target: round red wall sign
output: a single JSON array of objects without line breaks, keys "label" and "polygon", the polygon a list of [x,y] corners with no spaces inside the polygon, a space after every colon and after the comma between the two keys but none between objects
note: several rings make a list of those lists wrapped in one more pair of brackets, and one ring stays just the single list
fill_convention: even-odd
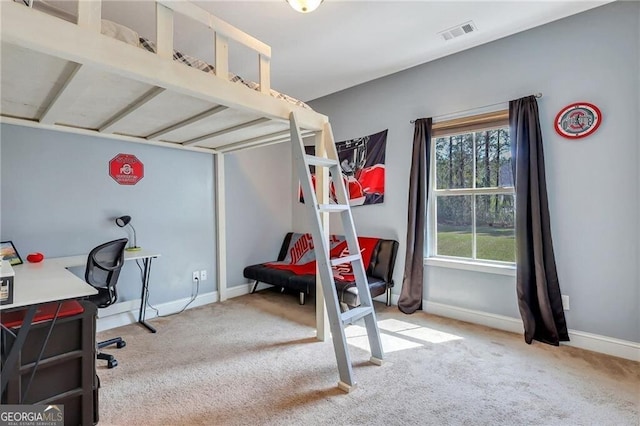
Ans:
[{"label": "round red wall sign", "polygon": [[120,153],[109,162],[109,174],[115,181],[122,185],[134,185],[144,177],[144,164],[134,155]]},{"label": "round red wall sign", "polygon": [[584,102],[579,102],[567,106],[558,113],[555,119],[555,128],[557,133],[566,138],[575,139],[585,137],[596,131],[596,129],[600,126],[602,118],[601,112],[595,105]]}]

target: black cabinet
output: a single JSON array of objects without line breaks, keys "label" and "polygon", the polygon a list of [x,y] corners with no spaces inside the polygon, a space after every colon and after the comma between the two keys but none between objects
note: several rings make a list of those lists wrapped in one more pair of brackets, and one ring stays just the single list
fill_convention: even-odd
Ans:
[{"label": "black cabinet", "polygon": [[[7,352],[15,341],[15,336],[6,330],[2,330],[3,353],[2,351],[3,374],[9,374],[10,378],[2,397],[2,404],[64,404],[65,425],[90,425],[98,422],[98,381],[95,368],[96,350],[95,338],[97,309],[93,303],[80,301],[83,312],[57,319],[53,328],[51,328],[52,321],[48,320],[32,324],[15,366],[11,371],[4,371]],[[35,364],[43,348],[43,344],[49,332],[51,333],[40,361],[34,371]],[[9,329],[16,335],[20,327],[15,326]]]}]

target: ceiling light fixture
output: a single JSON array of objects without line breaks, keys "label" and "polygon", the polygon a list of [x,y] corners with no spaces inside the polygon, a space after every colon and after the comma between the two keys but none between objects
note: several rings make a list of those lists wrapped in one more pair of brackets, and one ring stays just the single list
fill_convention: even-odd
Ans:
[{"label": "ceiling light fixture", "polygon": [[324,0],[286,0],[289,5],[295,10],[302,13],[308,13],[313,11],[319,7]]}]

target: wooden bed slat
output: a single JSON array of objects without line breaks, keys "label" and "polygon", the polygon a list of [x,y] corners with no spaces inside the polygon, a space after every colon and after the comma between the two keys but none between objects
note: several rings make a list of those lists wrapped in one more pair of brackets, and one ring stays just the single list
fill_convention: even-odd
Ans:
[{"label": "wooden bed slat", "polygon": [[135,102],[119,112],[113,117],[108,120],[97,130],[100,132],[112,132],[117,125],[120,121],[140,108],[165,91],[165,89],[159,87],[155,87],[150,90],[145,94],[141,97],[136,100]]},{"label": "wooden bed slat", "polygon": [[232,144],[267,135],[287,129],[287,127],[281,123],[272,121],[266,121],[260,124],[242,129],[232,132],[227,132],[205,140],[198,142],[197,146],[212,148],[220,151],[221,147],[228,146]]},{"label": "wooden bed slat", "polygon": [[[146,138],[150,135],[160,131],[171,125],[190,118],[205,111],[209,110],[218,105],[195,98],[166,90],[165,91],[122,119],[112,131],[114,133],[121,133]],[[208,129],[200,134],[207,133],[218,129]],[[179,138],[170,142],[182,141],[188,138]],[[133,103],[132,98],[127,104]],[[140,96],[144,96],[143,92]]]},{"label": "wooden bed slat", "polygon": [[261,118],[248,122],[247,122],[234,126],[218,131],[205,135],[180,143],[184,146],[194,145],[202,141],[224,135],[229,133],[238,131],[244,129],[262,124],[271,121],[267,118]]},{"label": "wooden bed slat", "polygon": [[40,122],[46,124],[53,124],[63,111],[73,102],[86,87],[86,80],[79,78],[82,69],[82,65],[77,64],[58,92],[45,108],[45,110],[39,119]]},{"label": "wooden bed slat", "polygon": [[[291,138],[289,130],[285,130],[267,134],[269,135],[260,136],[229,144],[220,146],[215,149],[222,153],[228,153],[260,146],[265,146],[290,141]],[[302,133],[303,137],[313,134],[314,132],[307,131]]]},{"label": "wooden bed slat", "polygon": [[161,140],[181,143],[205,135],[219,131],[244,123],[249,122],[262,117],[262,116],[237,110],[237,109],[228,108],[210,117],[206,117],[201,120],[192,123],[188,125],[174,130],[162,136]]},{"label": "wooden bed slat", "polygon": [[3,43],[0,52],[1,60],[0,77],[0,93],[2,97],[2,102],[0,108],[1,115],[37,120],[41,117],[45,109],[57,94],[75,68],[77,64],[51,56],[45,55],[12,45],[7,45]]},{"label": "wooden bed slat", "polygon": [[226,110],[229,108],[219,105],[215,107],[180,122],[165,128],[152,134],[147,136],[146,139],[151,140],[159,140],[160,137],[175,130],[185,127]]},{"label": "wooden bed slat", "polygon": [[264,147],[278,144],[283,143],[290,142],[291,140],[290,136],[282,138],[264,142],[253,144],[240,145],[231,149],[226,150],[216,149],[220,152],[224,154],[231,154],[246,150],[253,149],[260,147]]},{"label": "wooden bed slat", "polygon": [[270,142],[275,140],[279,140],[283,139],[290,138],[290,132],[285,130],[285,131],[274,132],[267,135],[255,137],[246,140],[233,143],[226,145],[220,146],[218,149],[219,151],[224,153],[236,150],[243,147],[256,145],[265,142]]},{"label": "wooden bed slat", "polygon": [[[84,128],[97,129],[103,126],[111,119],[119,114],[148,93],[154,86],[131,79],[123,79],[115,74],[98,70],[90,66],[90,71],[82,72],[78,78],[85,87],[65,109],[59,113],[55,123]],[[82,69],[89,69],[86,65]]]}]

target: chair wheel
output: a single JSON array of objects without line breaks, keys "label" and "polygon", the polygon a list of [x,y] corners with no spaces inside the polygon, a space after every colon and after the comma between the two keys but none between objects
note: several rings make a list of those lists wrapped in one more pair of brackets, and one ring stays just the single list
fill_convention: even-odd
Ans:
[{"label": "chair wheel", "polygon": [[117,342],[116,346],[118,349],[122,348],[126,346],[126,342],[124,341],[120,341],[122,342]]},{"label": "chair wheel", "polygon": [[118,361],[115,359],[108,361],[107,366],[110,369],[116,367],[118,365]]}]

